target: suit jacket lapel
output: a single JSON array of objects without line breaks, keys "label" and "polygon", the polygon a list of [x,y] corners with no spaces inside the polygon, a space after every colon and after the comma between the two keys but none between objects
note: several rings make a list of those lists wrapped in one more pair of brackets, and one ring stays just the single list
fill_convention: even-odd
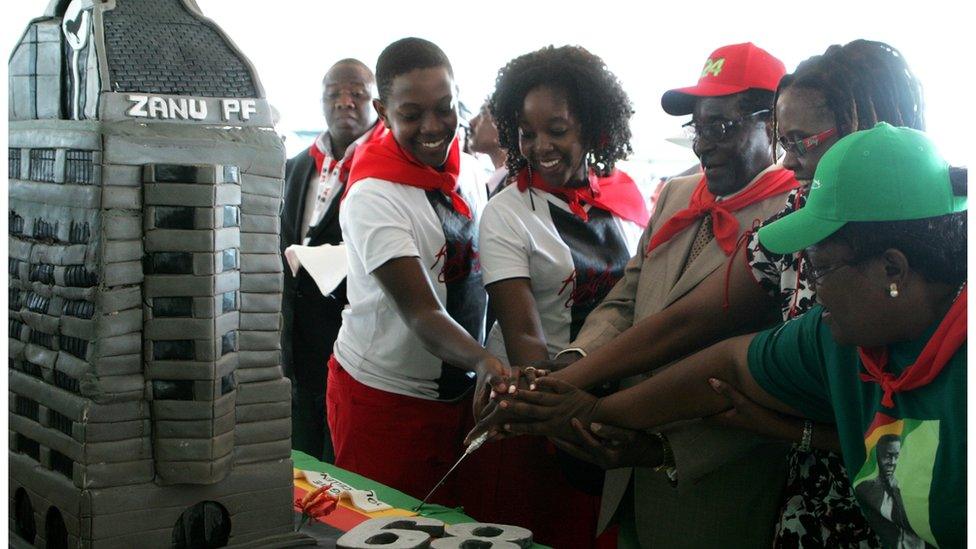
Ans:
[{"label": "suit jacket lapel", "polygon": [[668,247],[665,253],[667,263],[666,278],[667,288],[673,288],[683,280],[688,278],[687,274],[682,277],[682,272],[683,268],[701,224],[701,219],[688,227],[673,237],[667,244]]},{"label": "suit jacket lapel", "polygon": [[[684,264],[701,224],[700,219],[673,236],[670,240],[651,253],[647,260],[649,262],[659,262],[656,271],[663,274],[664,281],[655,281],[655,288],[673,288],[679,281],[681,274]],[[669,185],[674,184],[679,186],[671,190],[666,203],[658,205],[667,207],[655,221],[654,231],[658,230],[676,213],[686,208],[694,187],[691,178],[682,178],[670,181]]]},{"label": "suit jacket lapel", "polygon": [[339,183],[339,188],[333,193],[332,200],[319,222],[310,229],[308,236],[310,243],[315,243],[321,234],[325,229],[339,213],[339,208],[345,184]]},{"label": "suit jacket lapel", "polygon": [[305,236],[301,234],[302,226],[308,193],[308,186],[311,184],[317,184],[318,178],[313,179],[312,177],[315,171],[315,162],[313,158],[307,155],[307,160],[304,165],[302,184],[300,187],[300,192],[298,197],[298,206],[295,212],[293,230],[296,237],[296,243],[300,245]]},{"label": "suit jacket lapel", "polygon": [[[673,281],[665,301],[665,307],[670,305],[696,286],[717,268],[724,264],[726,257],[719,247],[718,241],[713,238],[678,279]],[[694,237],[698,230],[696,225],[694,233],[690,229],[686,232],[692,233],[691,241],[678,249],[682,252],[680,261],[683,262],[691,247]],[[679,268],[684,267],[679,262]],[[675,252],[675,256],[680,255]]]}]

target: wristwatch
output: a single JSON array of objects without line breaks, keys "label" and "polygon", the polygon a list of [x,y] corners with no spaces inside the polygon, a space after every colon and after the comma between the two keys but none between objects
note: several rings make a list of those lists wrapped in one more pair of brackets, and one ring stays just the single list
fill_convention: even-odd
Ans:
[{"label": "wristwatch", "polygon": [[803,428],[800,441],[793,446],[800,452],[811,452],[811,447],[813,432],[813,422],[808,419],[804,419]]},{"label": "wristwatch", "polygon": [[676,483],[677,478],[676,473],[676,466],[674,454],[671,446],[666,435],[659,433],[652,433],[660,442],[662,449],[662,463],[652,469],[656,472],[664,472],[668,477],[672,484]]}]

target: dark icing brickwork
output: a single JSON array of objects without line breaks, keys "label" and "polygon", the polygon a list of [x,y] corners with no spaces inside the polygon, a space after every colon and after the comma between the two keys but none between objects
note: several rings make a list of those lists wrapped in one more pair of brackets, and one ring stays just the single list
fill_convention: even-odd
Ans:
[{"label": "dark icing brickwork", "polygon": [[73,423],[71,419],[64,415],[54,410],[48,410],[49,423],[51,427],[55,428],[59,431],[64,433],[69,436],[72,436],[73,432]]},{"label": "dark icing brickwork", "polygon": [[13,179],[20,179],[21,161],[21,149],[12,147],[8,149],[8,178]]},{"label": "dark icing brickwork", "polygon": [[92,184],[96,183],[94,176],[93,151],[77,150],[66,150],[65,173],[65,183],[84,184]]},{"label": "dark icing brickwork", "polygon": [[51,182],[55,181],[55,169],[56,151],[53,149],[31,149],[30,168],[30,179],[34,181]]},{"label": "dark icing brickwork", "polygon": [[61,453],[54,450],[50,450],[50,461],[51,469],[60,473],[66,477],[72,478],[73,474],[73,461],[68,457]]},{"label": "dark icing brickwork", "polygon": [[18,235],[22,233],[24,228],[24,221],[23,217],[16,213],[16,211],[10,208],[8,218],[9,222],[8,229],[9,233],[13,235]]},{"label": "dark icing brickwork", "polygon": [[87,222],[80,222],[73,220],[71,222],[71,227],[69,231],[69,243],[87,243],[91,236],[91,225]]},{"label": "dark icing brickwork", "polygon": [[[309,541],[293,532],[289,384],[280,369],[280,296],[283,277],[278,238],[285,152],[273,133],[260,128],[216,127],[211,122],[140,120],[135,124],[114,124],[116,112],[95,107],[101,92],[254,99],[262,121],[268,108],[250,65],[212,23],[192,8],[191,0],[121,0],[94,3],[65,23],[60,19],[69,1],[52,2],[54,16],[33,22],[11,59],[8,236],[8,484],[16,512],[9,517],[17,546],[78,547],[168,547],[182,540],[184,546],[282,547]],[[91,20],[93,34],[82,52],[73,51],[60,28],[74,29]],[[199,524],[200,509],[222,516],[220,527]],[[78,116],[91,121],[57,120],[77,112]]]},{"label": "dark icing brickwork", "polygon": [[257,97],[258,93],[247,64],[236,54],[213,27],[192,15],[178,0],[129,0],[118,3],[116,9],[104,12],[105,45],[112,91],[152,93],[209,97]]},{"label": "dark icing brickwork", "polygon": [[35,421],[38,421],[39,413],[39,407],[37,402],[24,396],[15,396],[15,408],[14,412],[18,415],[26,417]]},{"label": "dark icing brickwork", "polygon": [[39,460],[40,454],[40,446],[38,442],[32,440],[21,434],[17,434],[15,439],[16,441],[15,447],[17,452],[23,453],[31,457],[36,461]]}]

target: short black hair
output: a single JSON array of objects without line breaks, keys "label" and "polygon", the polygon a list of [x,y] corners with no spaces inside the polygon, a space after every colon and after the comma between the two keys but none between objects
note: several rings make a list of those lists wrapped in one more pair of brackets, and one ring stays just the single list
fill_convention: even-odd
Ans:
[{"label": "short black hair", "polygon": [[601,176],[609,175],[616,163],[632,153],[629,119],[634,112],[630,100],[617,79],[607,68],[602,59],[579,46],[547,47],[515,58],[498,72],[495,90],[490,99],[490,110],[498,130],[500,146],[508,153],[506,164],[510,174],[515,174],[528,163],[519,150],[518,117],[522,109],[525,96],[532,90],[543,85],[563,90],[567,95],[570,109],[580,122],[589,165]]},{"label": "short black hair", "polygon": [[376,67],[376,77],[380,101],[387,101],[393,82],[396,77],[418,69],[441,67],[446,68],[450,76],[454,76],[452,65],[443,50],[434,43],[424,39],[415,37],[408,37],[396,41],[388,45],[379,56]]},{"label": "short black hair", "polygon": [[[854,254],[853,262],[865,260],[880,255],[889,249],[897,249],[905,255],[911,268],[930,282],[958,285],[965,281],[967,276],[967,211],[935,217],[912,220],[867,222],[848,222],[826,240],[846,244]],[[954,194],[958,196],[968,196],[968,169],[963,167],[951,167],[949,172]]]},{"label": "short black hair", "polygon": [[332,65],[329,68],[323,76],[323,84],[329,72],[330,72],[337,67],[343,65],[350,65],[357,66],[365,70],[370,79],[375,82],[375,77],[371,68],[363,62],[355,58],[344,58],[337,61]]},{"label": "short black hair", "polygon": [[888,433],[881,436],[877,441],[876,446],[880,446],[883,442],[885,444],[896,441],[900,442],[901,440],[900,436],[892,433]]}]

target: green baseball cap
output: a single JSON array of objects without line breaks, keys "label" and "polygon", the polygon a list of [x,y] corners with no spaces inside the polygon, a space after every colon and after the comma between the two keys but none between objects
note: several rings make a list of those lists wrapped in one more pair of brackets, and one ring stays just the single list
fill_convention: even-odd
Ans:
[{"label": "green baseball cap", "polygon": [[953,195],[948,165],[925,133],[909,128],[897,127],[881,122],[872,129],[853,133],[841,139],[826,152],[818,164],[804,207],[760,229],[758,235],[763,246],[775,253],[791,253],[821,242],[848,222],[909,220],[940,216],[967,210],[967,198]]}]

